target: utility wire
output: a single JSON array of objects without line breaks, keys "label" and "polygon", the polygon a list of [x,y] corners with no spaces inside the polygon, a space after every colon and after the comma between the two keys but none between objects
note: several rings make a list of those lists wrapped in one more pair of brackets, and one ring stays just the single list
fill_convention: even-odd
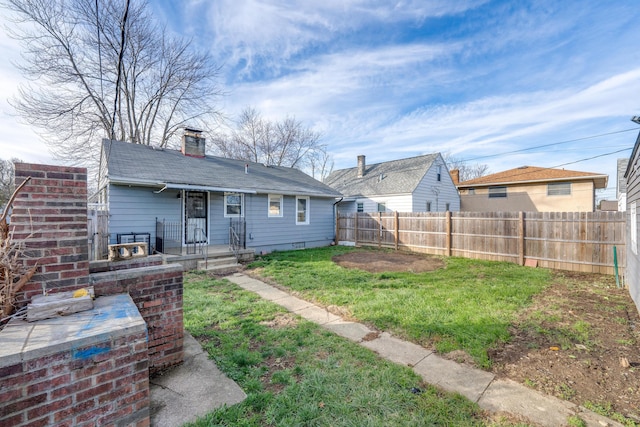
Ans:
[{"label": "utility wire", "polygon": [[[512,175],[505,177],[505,180],[513,180],[513,178],[520,178],[525,175],[536,173],[540,171],[540,169],[554,169],[565,166],[602,157],[615,154],[626,151],[630,150],[634,147],[627,148],[610,152],[601,154],[594,156],[577,160],[570,162],[565,163],[550,167],[537,168],[533,170],[529,170],[523,169],[523,172]],[[482,179],[482,177],[468,180],[469,181],[473,181],[477,179]],[[483,184],[482,182],[477,184]],[[472,187],[475,184],[471,184]],[[461,183],[464,184],[464,182]]]},{"label": "utility wire", "polygon": [[563,141],[541,145],[517,150],[507,152],[499,153],[461,160],[461,162],[467,162],[507,155],[520,153],[537,149],[560,145],[575,142],[597,138],[632,131],[637,131],[638,127],[601,134],[595,135]]}]

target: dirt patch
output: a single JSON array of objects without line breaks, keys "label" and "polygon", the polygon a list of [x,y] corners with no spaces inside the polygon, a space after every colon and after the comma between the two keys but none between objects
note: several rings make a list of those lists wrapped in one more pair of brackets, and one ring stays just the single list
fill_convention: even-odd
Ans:
[{"label": "dirt patch", "polygon": [[[619,289],[611,276],[566,272],[554,272],[552,285],[535,297],[531,306],[521,312],[511,328],[511,341],[489,351],[493,372],[499,377],[512,379],[534,389],[580,405],[593,405],[609,412],[610,416],[615,412],[640,424],[640,319],[637,309],[626,289]],[[376,273],[391,271],[431,271],[445,266],[440,258],[395,252],[373,251],[358,251],[336,256],[333,261],[344,267],[360,269]],[[462,363],[473,364],[473,360],[461,350],[443,356]]]},{"label": "dirt patch", "polygon": [[356,251],[335,256],[331,259],[337,264],[346,268],[355,268],[374,273],[405,271],[417,273],[436,270],[445,266],[444,262],[439,258],[431,256],[404,253],[400,252],[371,251]]},{"label": "dirt patch", "polygon": [[507,377],[540,391],[584,406],[588,402],[621,414],[640,423],[640,316],[626,289],[617,289],[614,277],[573,273],[554,273],[554,284],[544,292],[536,296],[531,307],[521,313],[511,330],[512,338],[510,342],[490,351],[490,357],[493,362],[493,370],[499,377]]},{"label": "dirt patch", "polygon": [[274,329],[280,329],[290,327],[294,327],[298,324],[296,317],[289,313],[278,313],[273,320],[260,322],[260,324],[268,327]]}]

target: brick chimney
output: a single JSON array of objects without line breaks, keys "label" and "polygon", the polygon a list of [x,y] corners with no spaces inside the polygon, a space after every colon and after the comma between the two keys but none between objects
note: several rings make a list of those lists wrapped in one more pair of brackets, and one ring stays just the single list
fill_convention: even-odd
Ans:
[{"label": "brick chimney", "polygon": [[366,164],[365,159],[365,155],[358,155],[357,158],[357,176],[358,178],[362,178],[365,174]]},{"label": "brick chimney", "polygon": [[184,133],[182,137],[182,143],[181,152],[186,156],[196,157],[201,158],[205,157],[205,138],[201,136],[201,131],[193,129],[185,128]]},{"label": "brick chimney", "polygon": [[460,181],[459,180],[459,169],[454,169],[450,171],[450,174],[452,178],[454,185],[458,185]]}]

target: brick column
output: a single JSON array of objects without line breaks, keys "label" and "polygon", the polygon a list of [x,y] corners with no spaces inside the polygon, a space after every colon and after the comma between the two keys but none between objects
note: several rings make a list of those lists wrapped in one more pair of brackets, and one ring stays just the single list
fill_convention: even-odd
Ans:
[{"label": "brick column", "polygon": [[24,240],[27,265],[39,264],[38,270],[31,280],[23,289],[22,303],[27,302],[33,295],[41,293],[43,283],[47,290],[53,292],[76,289],[87,285],[89,273],[87,225],[87,170],[83,168],[22,163],[17,163],[15,173],[16,185],[22,183],[27,177],[31,177],[30,182],[23,188],[14,202],[10,225],[14,241]]}]

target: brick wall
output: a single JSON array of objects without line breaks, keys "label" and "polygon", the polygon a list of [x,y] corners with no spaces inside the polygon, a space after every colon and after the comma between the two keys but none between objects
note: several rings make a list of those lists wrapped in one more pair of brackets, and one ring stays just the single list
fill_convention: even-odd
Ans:
[{"label": "brick wall", "polygon": [[[45,357],[25,358],[21,345],[6,339],[8,328],[0,332],[0,356],[8,350],[17,352],[16,360],[0,365],[0,425],[75,425],[148,425],[149,398],[148,385],[149,370],[156,371],[183,361],[182,270],[181,265],[160,265],[157,256],[115,265],[96,265],[96,271],[105,271],[90,275],[88,257],[86,169],[80,168],[18,163],[16,167],[16,183],[21,184],[29,175],[31,179],[14,202],[10,225],[15,240],[24,240],[28,265],[39,264],[37,272],[23,290],[21,304],[26,304],[33,295],[41,293],[43,284],[49,292],[77,289],[89,285],[95,285],[96,296],[128,293],[146,322],[146,331],[116,340],[103,347],[93,343],[90,347],[62,351]],[[96,346],[109,350],[92,353]],[[78,360],[78,355],[87,354]]]},{"label": "brick wall", "polygon": [[21,300],[24,304],[34,295],[42,292],[42,285],[54,290],[77,289],[87,284],[89,270],[87,232],[87,174],[84,168],[67,167],[22,163],[16,163],[15,168],[16,186],[30,176],[31,180],[21,191],[14,202],[10,226],[15,240],[25,239],[26,255],[30,257],[25,261],[30,266],[37,262],[39,267],[32,279],[23,289]]},{"label": "brick wall", "polygon": [[90,275],[89,285],[93,286],[97,296],[126,293],[130,295],[147,324],[149,339],[148,346],[150,369],[152,373],[180,363],[183,359],[183,337],[184,333],[182,300],[183,294],[183,276],[182,267],[178,264],[172,265],[160,265],[96,273]]},{"label": "brick wall", "polygon": [[[116,318],[111,328],[103,324],[109,324],[109,318],[96,325],[95,316],[80,313],[64,318],[44,320],[48,323],[38,331],[38,327],[23,321],[10,324],[0,336],[8,335],[8,340],[23,338],[26,347],[32,349],[26,352],[17,351],[12,353],[5,348],[0,355],[0,426],[24,427],[47,426],[109,426],[120,425],[146,427],[150,424],[150,398],[148,368],[147,339],[144,321],[135,311],[135,306],[127,295],[112,297],[110,309],[127,311],[125,320]],[[48,345],[38,346],[39,342],[46,340],[48,333],[46,328],[57,329],[66,327],[73,332],[70,337],[52,337]],[[96,326],[100,331],[90,332]]]}]

